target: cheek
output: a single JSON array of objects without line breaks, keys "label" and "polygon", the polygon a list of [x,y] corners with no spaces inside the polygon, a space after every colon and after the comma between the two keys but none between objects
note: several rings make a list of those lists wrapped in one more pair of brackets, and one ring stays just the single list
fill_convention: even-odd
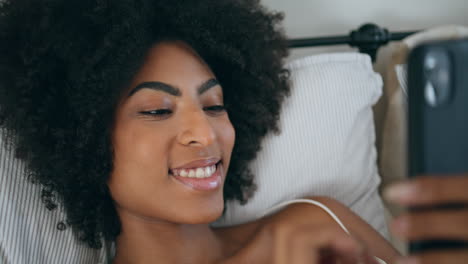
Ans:
[{"label": "cheek", "polygon": [[165,143],[164,134],[159,133],[153,129],[135,126],[133,127],[120,127],[116,128],[116,133],[113,138],[114,154],[113,170],[108,185],[114,195],[114,200],[131,200],[136,197],[128,197],[140,193],[145,193],[149,186],[161,186],[161,182],[167,177],[167,147]]},{"label": "cheek", "polygon": [[[167,148],[164,143],[164,134],[162,135],[156,131],[149,129],[142,128],[142,129],[121,130],[116,136],[114,140],[114,166],[118,168],[137,165],[140,166],[145,166],[150,165],[153,167],[158,164],[163,164],[165,156],[167,158]],[[154,162],[158,160],[158,163]]]},{"label": "cheek", "polygon": [[219,127],[217,133],[219,138],[222,143],[223,147],[223,150],[225,154],[229,154],[229,158],[230,157],[235,141],[235,130],[232,124],[229,119],[226,119]]},{"label": "cheek", "polygon": [[113,169],[108,184],[113,199],[117,206],[119,213],[128,212],[141,216],[153,218],[157,218],[164,214],[160,210],[165,206],[160,203],[172,195],[170,186],[171,182],[168,176],[168,154],[170,147],[170,136],[169,129],[161,129],[154,127],[154,124],[135,124],[123,125],[115,129],[116,132],[113,139],[114,147],[114,160]]}]

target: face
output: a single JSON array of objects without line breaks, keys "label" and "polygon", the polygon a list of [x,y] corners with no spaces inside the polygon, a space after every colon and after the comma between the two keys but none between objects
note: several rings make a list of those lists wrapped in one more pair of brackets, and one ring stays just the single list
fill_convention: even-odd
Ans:
[{"label": "face", "polygon": [[223,106],[223,91],[210,69],[198,55],[187,45],[177,42],[164,42],[156,45],[149,51],[144,64],[135,77],[132,84],[124,95],[117,110],[112,139],[114,151],[114,167],[108,184],[119,215],[128,214],[146,219],[191,224],[208,223],[213,221],[221,215],[223,208],[223,187],[235,138],[234,129]]}]

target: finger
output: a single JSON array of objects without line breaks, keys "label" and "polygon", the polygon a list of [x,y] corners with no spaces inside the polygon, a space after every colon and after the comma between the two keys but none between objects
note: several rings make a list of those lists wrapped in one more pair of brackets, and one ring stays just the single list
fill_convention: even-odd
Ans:
[{"label": "finger", "polygon": [[415,179],[393,185],[384,191],[384,195],[388,200],[405,206],[432,205],[448,203],[468,203],[468,175],[463,176],[446,176],[442,177],[432,176],[419,177]]},{"label": "finger", "polygon": [[331,234],[336,230],[332,230],[327,227],[320,227],[312,225],[303,225],[299,226],[294,226],[294,228],[283,228],[279,230],[278,235],[274,238],[280,240],[281,249],[279,249],[280,255],[278,256],[278,262],[282,264],[290,263],[291,264],[314,264],[319,263],[320,252],[322,245],[326,243],[326,238],[333,235]]},{"label": "finger", "polygon": [[316,248],[318,253],[316,257],[319,263],[331,263],[350,264],[354,264],[358,262],[361,248],[349,235],[342,233],[335,235],[333,233],[329,233],[323,240],[319,241],[315,240],[307,244],[307,248]]},{"label": "finger", "polygon": [[275,230],[274,239],[274,264],[282,264],[319,263],[324,254],[330,259],[339,260],[343,264],[353,264],[357,263],[370,264],[374,264],[378,263],[373,256],[371,256],[362,244],[352,237],[345,233],[334,225],[326,226],[314,226],[307,225],[303,226],[283,226]]},{"label": "finger", "polygon": [[[295,246],[294,249],[303,251],[301,252],[295,251],[294,256],[300,256],[302,257],[298,263],[313,263],[318,260],[322,261],[324,258],[334,260],[340,263],[345,264],[354,264],[365,259],[365,247],[352,237],[342,231],[334,226],[329,228],[324,228],[322,227],[311,236],[305,236],[301,239],[296,240],[294,245],[298,245],[299,242],[301,246]],[[310,254],[311,249],[314,251],[313,258],[307,259]]]},{"label": "finger", "polygon": [[468,210],[448,210],[428,211],[424,211],[407,213],[399,217],[392,222],[391,227],[392,232],[397,236],[404,239],[411,240],[442,239],[468,240]]},{"label": "finger", "polygon": [[449,250],[445,251],[434,251],[408,257],[400,259],[396,262],[399,264],[438,264],[442,263],[459,264],[464,264],[468,263],[468,250]]},{"label": "finger", "polygon": [[295,238],[289,246],[289,250],[288,254],[289,258],[289,263],[294,264],[318,264],[320,259],[320,252],[319,254],[320,249],[313,246],[310,242],[311,238],[310,236],[302,235],[302,236]]},{"label": "finger", "polygon": [[354,238],[348,235],[345,237],[337,237],[334,242],[331,243],[331,249],[334,255],[337,262],[325,262],[323,263],[357,264],[355,263],[368,264],[377,264],[377,262],[374,257],[375,256],[370,255],[365,245]]},{"label": "finger", "polygon": [[274,249],[275,254],[274,261],[275,264],[298,263],[318,263],[321,251],[328,249],[333,255],[348,260],[356,260],[360,248],[355,241],[350,242],[351,237],[335,226],[314,226],[306,225],[304,226],[296,226],[292,228],[287,226],[280,227],[275,230],[274,239],[275,248]]}]

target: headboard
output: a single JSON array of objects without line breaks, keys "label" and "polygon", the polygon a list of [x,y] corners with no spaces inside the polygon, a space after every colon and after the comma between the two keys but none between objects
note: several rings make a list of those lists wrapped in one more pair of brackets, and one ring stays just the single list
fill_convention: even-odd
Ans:
[{"label": "headboard", "polygon": [[401,40],[419,31],[392,32],[373,23],[365,23],[356,30],[352,30],[349,35],[337,36],[331,36],[315,38],[308,38],[292,39],[288,40],[288,46],[291,48],[298,48],[319,46],[340,45],[346,44],[358,48],[360,52],[368,54],[372,59],[375,62],[377,52],[380,47],[392,41],[396,41]]}]

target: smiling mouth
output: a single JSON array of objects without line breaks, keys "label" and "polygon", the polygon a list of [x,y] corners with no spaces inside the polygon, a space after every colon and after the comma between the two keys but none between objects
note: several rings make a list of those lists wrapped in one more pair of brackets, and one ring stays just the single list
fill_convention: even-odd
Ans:
[{"label": "smiling mouth", "polygon": [[219,162],[213,165],[204,167],[185,169],[170,170],[169,175],[185,186],[195,190],[204,191],[212,191],[218,189],[222,184],[222,164],[220,160]]},{"label": "smiling mouth", "polygon": [[208,178],[210,177],[216,172],[218,164],[220,164],[220,162],[217,163],[212,165],[201,167],[193,168],[175,169],[169,170],[169,173],[174,176],[177,176],[189,178]]}]

